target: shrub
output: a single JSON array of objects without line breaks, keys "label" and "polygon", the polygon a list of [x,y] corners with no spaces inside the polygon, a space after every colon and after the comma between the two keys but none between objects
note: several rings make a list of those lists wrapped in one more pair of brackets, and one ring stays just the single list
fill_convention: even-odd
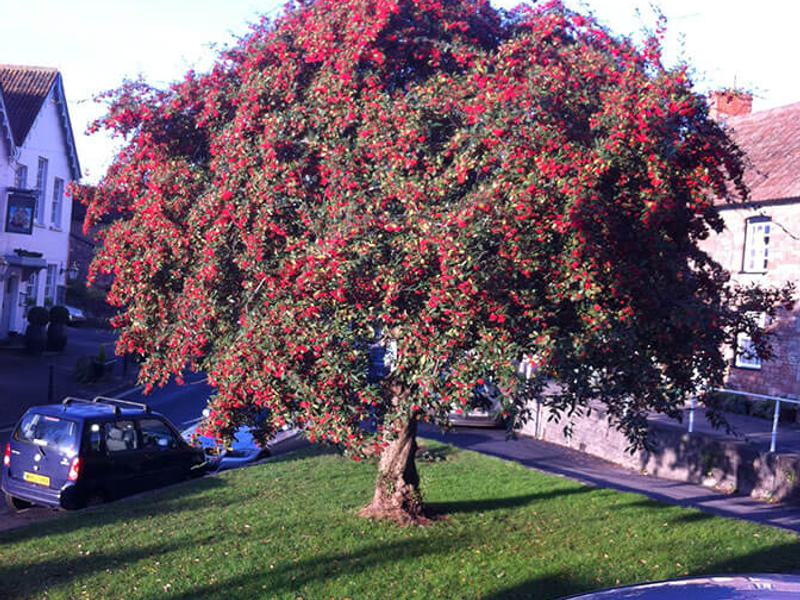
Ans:
[{"label": "shrub", "polygon": [[27,318],[28,322],[33,325],[45,325],[48,323],[50,316],[48,310],[43,307],[35,306],[28,311]]},{"label": "shrub", "polygon": [[66,324],[69,320],[69,313],[67,309],[63,306],[58,305],[53,307],[50,309],[49,318],[50,322],[56,324]]}]

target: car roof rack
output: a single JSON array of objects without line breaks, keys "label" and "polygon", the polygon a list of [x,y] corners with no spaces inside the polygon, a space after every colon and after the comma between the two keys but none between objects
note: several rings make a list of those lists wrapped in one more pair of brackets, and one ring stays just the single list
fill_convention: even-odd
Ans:
[{"label": "car roof rack", "polygon": [[[80,403],[92,405],[96,406],[97,405],[95,400],[90,400],[74,397],[66,397],[62,402],[64,410],[70,405],[76,403]],[[102,407],[107,408],[113,410],[115,415],[119,417],[120,411],[119,407],[109,404],[103,404]]]},{"label": "car roof rack", "polygon": [[122,399],[101,396],[97,396],[91,402],[112,406],[118,408],[123,408],[127,407],[140,409],[149,414],[151,411],[150,407],[146,404],[141,402],[130,401]]}]

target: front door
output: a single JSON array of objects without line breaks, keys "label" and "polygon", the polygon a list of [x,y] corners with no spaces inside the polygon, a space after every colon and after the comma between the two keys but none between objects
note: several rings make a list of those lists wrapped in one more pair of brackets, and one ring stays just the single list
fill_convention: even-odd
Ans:
[{"label": "front door", "polygon": [[8,273],[5,283],[2,306],[0,313],[0,338],[8,337],[8,333],[16,319],[16,310],[18,302],[19,288],[19,277]]}]

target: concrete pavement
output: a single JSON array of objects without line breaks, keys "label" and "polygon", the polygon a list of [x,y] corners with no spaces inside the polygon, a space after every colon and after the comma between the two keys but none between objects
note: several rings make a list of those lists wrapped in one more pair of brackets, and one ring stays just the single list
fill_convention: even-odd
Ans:
[{"label": "concrete pavement", "polygon": [[506,460],[513,461],[532,469],[565,477],[592,486],[640,494],[664,503],[695,508],[714,515],[747,520],[800,533],[800,506],[785,504],[769,504],[756,501],[748,497],[724,495],[702,486],[646,476],[595,457],[560,446],[522,436],[507,441],[505,431],[492,429],[458,428],[444,434],[431,426],[420,426],[420,436],[432,439]]}]

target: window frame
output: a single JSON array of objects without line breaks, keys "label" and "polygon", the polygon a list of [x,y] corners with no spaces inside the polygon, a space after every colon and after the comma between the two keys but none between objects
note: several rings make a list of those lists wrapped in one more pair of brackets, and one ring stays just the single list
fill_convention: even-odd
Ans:
[{"label": "window frame", "polygon": [[[736,368],[755,371],[761,371],[763,364],[763,360],[754,354],[752,347],[753,343],[751,337],[745,332],[738,332],[736,336],[736,346],[734,350],[734,365]],[[766,328],[766,314],[762,312],[757,315],[758,324],[761,329]],[[753,352],[754,356],[750,357],[742,356],[746,352]]]},{"label": "window frame", "polygon": [[14,179],[15,183],[15,188],[20,189],[27,189],[28,171],[28,166],[21,163],[17,165],[15,171]]},{"label": "window frame", "polygon": [[47,158],[39,156],[38,158],[37,181],[37,202],[35,214],[35,222],[40,225],[45,225],[45,208],[47,185],[47,177],[49,162]]},{"label": "window frame", "polygon": [[54,180],[50,219],[52,226],[59,229],[61,228],[63,207],[64,183],[64,179],[55,176]]},{"label": "window frame", "polygon": [[[769,262],[769,257],[770,239],[772,235],[772,221],[771,217],[765,216],[749,217],[745,221],[745,237],[743,249],[742,270],[743,273],[762,274],[768,272]],[[756,232],[763,227],[760,240],[755,237]],[[757,266],[753,264],[760,262],[762,266]],[[758,251],[758,255],[753,254]]]},{"label": "window frame", "polygon": [[54,306],[56,303],[56,290],[58,283],[58,271],[59,265],[55,263],[51,263],[47,265],[45,281],[44,303],[49,299]]}]

